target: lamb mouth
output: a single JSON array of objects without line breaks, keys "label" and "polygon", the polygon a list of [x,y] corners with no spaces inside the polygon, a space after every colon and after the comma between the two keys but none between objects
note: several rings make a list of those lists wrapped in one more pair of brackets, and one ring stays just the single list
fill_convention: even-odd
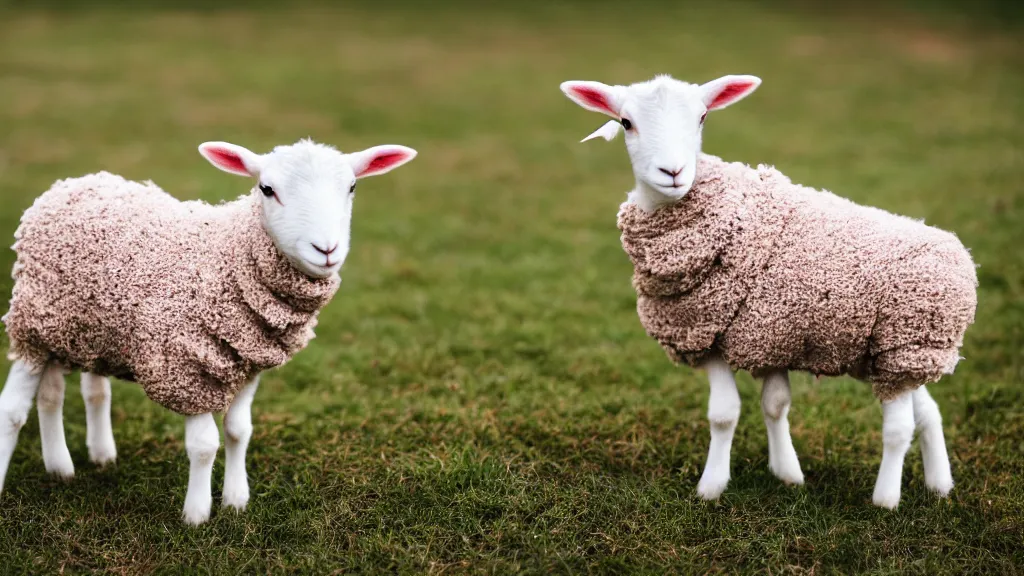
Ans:
[{"label": "lamb mouth", "polygon": [[657,184],[655,185],[658,189],[662,191],[670,194],[684,192],[689,188],[686,185],[673,183],[672,185],[665,185]]},{"label": "lamb mouth", "polygon": [[306,259],[307,264],[319,272],[327,273],[328,274],[337,270],[340,266],[340,262],[332,262],[328,260],[324,263],[319,263],[307,260]]}]

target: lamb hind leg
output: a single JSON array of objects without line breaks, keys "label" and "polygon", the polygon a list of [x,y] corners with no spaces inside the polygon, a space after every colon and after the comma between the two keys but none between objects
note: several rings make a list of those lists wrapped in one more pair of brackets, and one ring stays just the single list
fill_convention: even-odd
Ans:
[{"label": "lamb hind leg", "polygon": [[37,394],[37,407],[44,464],[47,472],[69,480],[74,476],[74,466],[67,446],[63,422],[63,410],[65,386],[63,371],[59,366],[51,364],[44,369]]},{"label": "lamb hind leg", "polygon": [[704,366],[708,374],[710,386],[708,417],[710,424],[711,437],[706,465],[698,486],[698,493],[705,500],[717,499],[725,489],[730,478],[730,469],[731,445],[740,413],[740,399],[731,368],[723,359],[717,357],[708,361]]},{"label": "lamb hind leg", "polygon": [[251,406],[259,381],[258,375],[252,382],[241,389],[232,402],[224,418],[225,461],[224,485],[221,505],[239,510],[245,510],[250,494],[245,465],[246,449],[253,430],[251,418]]},{"label": "lamb hind leg", "polygon": [[919,441],[924,469],[926,486],[934,492],[943,497],[949,494],[953,486],[953,480],[942,427],[941,415],[937,404],[923,385],[912,393],[914,421],[919,435]]},{"label": "lamb hind leg", "polygon": [[761,405],[767,432],[769,448],[769,467],[774,475],[788,484],[803,485],[804,478],[790,434],[788,415],[791,403],[791,395],[788,371],[776,371],[767,375],[763,383]]},{"label": "lamb hind leg", "polygon": [[19,360],[12,365],[5,385],[0,394],[0,493],[2,491],[9,464],[16,445],[19,433],[26,421],[41,380],[42,371],[34,372],[28,364]]},{"label": "lamb hind leg", "polygon": [[111,386],[108,378],[83,372],[80,379],[82,396],[85,403],[87,436],[86,440],[90,461],[101,466],[112,463],[116,460],[116,447],[112,431],[111,414]]},{"label": "lamb hind leg", "polygon": [[914,418],[912,392],[907,392],[882,404],[883,414],[883,455],[873,496],[873,501],[875,505],[895,510],[900,500],[903,464],[912,440],[914,429]]}]

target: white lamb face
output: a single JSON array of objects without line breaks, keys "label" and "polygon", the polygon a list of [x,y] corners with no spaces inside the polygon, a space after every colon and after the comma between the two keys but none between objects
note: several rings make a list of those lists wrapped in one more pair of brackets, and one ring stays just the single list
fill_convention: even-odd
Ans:
[{"label": "white lamb face", "polygon": [[304,140],[292,145],[279,146],[267,154],[259,155],[239,146],[222,142],[208,142],[199,146],[200,153],[218,168],[227,172],[257,178],[254,192],[261,200],[264,227],[276,246],[300,271],[313,278],[326,278],[338,272],[349,251],[351,217],[357,179],[385,173],[413,159],[417,155],[414,149],[396,145],[377,146],[361,152],[343,154],[331,147]]},{"label": "white lamb face", "polygon": [[562,92],[585,109],[600,112],[614,118],[584,140],[600,137],[610,140],[624,129],[627,149],[638,184],[653,190],[667,202],[680,199],[690,190],[696,175],[697,159],[700,152],[703,125],[708,111],[723,108],[743,98],[757,88],[761,81],[755,76],[727,76],[702,85],[686,83],[667,76],[659,76],[652,80],[627,86],[609,86],[599,82],[569,81],[561,84]]}]

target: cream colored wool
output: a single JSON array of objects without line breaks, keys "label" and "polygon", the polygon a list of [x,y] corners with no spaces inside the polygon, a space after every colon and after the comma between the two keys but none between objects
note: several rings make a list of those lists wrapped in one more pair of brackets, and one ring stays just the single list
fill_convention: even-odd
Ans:
[{"label": "cream colored wool", "polygon": [[9,313],[4,318],[11,345],[10,356],[40,367],[52,361],[65,367],[139,382],[151,399],[176,412],[189,415],[226,410],[237,391],[260,372],[283,364],[311,340],[319,309],[328,303],[341,282],[337,276],[315,280],[297,271],[277,249],[263,227],[256,192],[220,206],[178,201],[150,182],[137,183],[103,172],[57,182],[25,212],[16,236],[15,284]]},{"label": "cream colored wool", "polygon": [[755,168],[701,154],[694,186],[682,200],[649,214],[629,202],[622,206],[618,219],[623,247],[633,262],[640,320],[648,333],[660,343],[674,361],[697,365],[714,353],[721,353],[730,366],[760,375],[775,369],[802,370],[818,375],[848,374],[873,384],[875,395],[885,401],[954,371],[965,331],[975,318],[977,280],[975,266],[968,252],[953,234],[878,209],[860,206],[831,193],[796,185],[772,167]]}]

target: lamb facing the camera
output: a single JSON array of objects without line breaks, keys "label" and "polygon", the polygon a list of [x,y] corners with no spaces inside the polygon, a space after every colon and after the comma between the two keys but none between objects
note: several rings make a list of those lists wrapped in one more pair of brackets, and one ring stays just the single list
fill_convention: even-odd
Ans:
[{"label": "lamb facing the camera", "polygon": [[711,382],[709,413],[712,439],[706,467],[697,491],[705,498],[717,498],[728,484],[731,441],[739,414],[739,402],[732,371],[743,368],[764,379],[762,407],[769,437],[769,466],[774,473],[788,483],[802,483],[803,477],[789,433],[789,369],[821,375],[847,374],[871,383],[883,406],[884,453],[873,502],[893,509],[899,502],[903,460],[917,424],[920,430],[927,485],[943,496],[953,485],[937,406],[922,386],[954,371],[965,331],[975,318],[977,278],[971,256],[953,234],[875,208],[863,207],[829,193],[796,185],[772,167],[728,163],[699,151],[706,112],[726,107],[751,93],[761,82],[753,76],[727,76],[700,86],[663,77],[630,86],[609,86],[594,82],[565,82],[561,89],[582,107],[615,117],[591,136],[612,139],[623,128],[637,183],[617,216],[624,248],[633,263],[640,321],[674,361],[707,368]]},{"label": "lamb facing the camera", "polygon": [[203,144],[199,151],[220,170],[258,179],[248,195],[222,205],[178,201],[151,183],[132,182],[105,172],[57,182],[26,211],[16,234],[13,298],[5,320],[13,365],[0,398],[0,425],[0,489],[21,427],[37,391],[44,462],[48,471],[70,478],[74,470],[62,431],[63,370],[82,369],[90,458],[99,463],[113,461],[116,452],[110,427],[108,375],[138,382],[152,400],[187,417],[185,445],[192,464],[183,517],[194,525],[210,517],[211,471],[220,440],[212,413],[225,411],[226,454],[224,505],[244,509],[250,495],[243,462],[251,428],[250,406],[261,371],[281,365],[310,342],[320,309],[328,303],[340,284],[338,272],[348,253],[355,183],[358,178],[382,174],[415,158],[415,150],[390,144],[347,155],[307,140],[261,155],[223,141]]}]

